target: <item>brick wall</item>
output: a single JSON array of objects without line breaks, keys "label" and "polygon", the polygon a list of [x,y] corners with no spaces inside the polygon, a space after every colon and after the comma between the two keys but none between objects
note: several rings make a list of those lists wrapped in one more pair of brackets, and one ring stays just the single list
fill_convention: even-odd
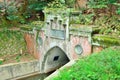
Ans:
[{"label": "brick wall", "polygon": [[[70,43],[71,47],[70,48],[70,53],[72,54],[70,54],[73,59],[78,59],[79,56],[86,56],[90,54],[91,54],[91,44],[89,42],[87,37],[83,37],[75,36],[72,35],[70,38]],[[82,49],[83,49],[83,53],[80,55],[78,55],[75,51],[75,46],[77,45],[81,45]]]},{"label": "brick wall", "polygon": [[34,35],[26,33],[24,36],[25,40],[26,40],[27,48],[28,53],[29,53],[35,57],[37,59],[39,59],[39,53],[36,46],[36,40],[34,39]]}]

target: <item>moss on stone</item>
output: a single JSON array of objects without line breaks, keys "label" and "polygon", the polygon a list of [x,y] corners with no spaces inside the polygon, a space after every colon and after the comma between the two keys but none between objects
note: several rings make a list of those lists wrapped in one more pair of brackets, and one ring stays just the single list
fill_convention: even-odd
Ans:
[{"label": "moss on stone", "polygon": [[32,31],[33,29],[34,28],[28,25],[23,25],[19,27],[22,29],[20,30],[23,30]]},{"label": "moss on stone", "polygon": [[96,35],[98,36],[93,36],[93,42],[97,42],[102,45],[109,46],[116,45],[120,45],[120,39],[116,37],[105,35]]},{"label": "moss on stone", "polygon": [[44,26],[44,22],[40,21],[33,21],[32,23],[24,25],[22,25],[19,27],[23,30],[32,31],[34,27],[35,28],[38,29],[38,30],[44,27],[43,24]]},{"label": "moss on stone", "polygon": [[73,24],[69,27],[71,33],[72,32],[92,32],[92,27],[94,27],[94,25],[85,25],[77,24]]}]

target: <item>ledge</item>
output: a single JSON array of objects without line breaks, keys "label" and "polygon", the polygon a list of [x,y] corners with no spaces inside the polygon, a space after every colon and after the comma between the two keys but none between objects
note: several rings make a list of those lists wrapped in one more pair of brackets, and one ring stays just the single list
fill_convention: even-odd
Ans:
[{"label": "ledge", "polygon": [[99,44],[107,47],[108,46],[119,46],[120,44],[120,39],[116,37],[105,35],[94,35],[96,36],[92,36],[94,37],[92,38],[94,43],[98,43]]}]

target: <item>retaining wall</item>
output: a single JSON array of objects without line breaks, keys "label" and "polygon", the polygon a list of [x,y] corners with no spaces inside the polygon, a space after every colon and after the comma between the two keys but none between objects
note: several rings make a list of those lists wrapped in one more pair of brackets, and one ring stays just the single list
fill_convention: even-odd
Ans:
[{"label": "retaining wall", "polygon": [[31,74],[31,73],[35,73],[40,72],[40,68],[39,61],[35,60],[37,61],[26,62],[16,63],[12,64],[14,63],[10,64],[8,64],[0,66],[0,80],[13,80],[18,77],[20,77]]}]

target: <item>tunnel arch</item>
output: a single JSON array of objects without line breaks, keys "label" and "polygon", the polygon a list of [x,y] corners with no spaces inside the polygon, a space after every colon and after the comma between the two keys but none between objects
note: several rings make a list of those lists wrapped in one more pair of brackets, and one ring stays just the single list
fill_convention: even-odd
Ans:
[{"label": "tunnel arch", "polygon": [[50,48],[46,53],[44,56],[42,64],[42,69],[45,73],[53,71],[59,68],[64,65],[70,61],[68,57],[64,51],[59,47],[57,46],[53,46],[55,47]]}]

